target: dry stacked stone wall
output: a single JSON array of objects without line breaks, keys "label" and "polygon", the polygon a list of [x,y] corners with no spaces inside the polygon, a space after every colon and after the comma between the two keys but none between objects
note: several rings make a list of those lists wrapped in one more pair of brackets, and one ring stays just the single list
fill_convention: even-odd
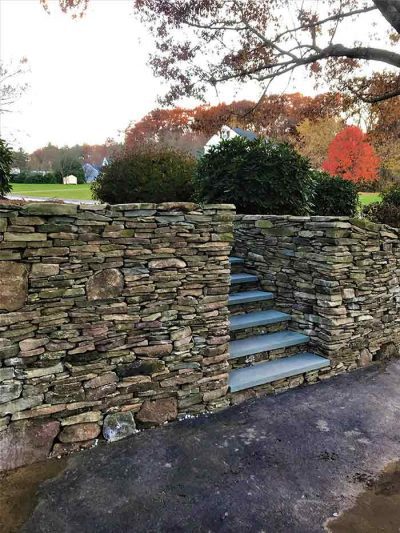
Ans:
[{"label": "dry stacked stone wall", "polygon": [[214,409],[226,405],[228,369],[227,357],[229,340],[227,298],[229,290],[229,256],[231,247],[234,210],[232,205],[211,205],[200,207],[194,204],[73,205],[49,203],[34,203],[20,207],[0,205],[0,469],[10,468],[92,445],[99,438],[115,440],[131,434],[140,428],[164,423],[186,415]]},{"label": "dry stacked stone wall", "polygon": [[367,365],[374,360],[397,355],[400,336],[400,288],[399,284],[400,264],[400,251],[399,230],[362,220],[343,217],[324,217],[260,216],[237,215],[235,225],[235,254],[244,257],[247,271],[259,274],[264,290],[274,291],[276,307],[291,314],[293,319],[288,328],[311,335],[310,348],[315,352],[330,358],[333,370],[329,375]]}]

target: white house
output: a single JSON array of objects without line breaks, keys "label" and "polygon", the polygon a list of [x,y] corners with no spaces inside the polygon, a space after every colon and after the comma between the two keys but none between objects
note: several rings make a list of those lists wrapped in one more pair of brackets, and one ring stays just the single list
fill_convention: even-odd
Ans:
[{"label": "white house", "polygon": [[243,130],[242,128],[232,128],[228,126],[224,125],[219,132],[212,136],[204,146],[204,153],[208,153],[211,147],[218,145],[222,140],[228,140],[238,136],[245,138],[249,140],[253,140],[257,139],[257,135],[250,131]]},{"label": "white house", "polygon": [[63,178],[63,184],[75,184],[75,186],[78,182],[78,181],[77,177],[73,175],[70,175]]}]

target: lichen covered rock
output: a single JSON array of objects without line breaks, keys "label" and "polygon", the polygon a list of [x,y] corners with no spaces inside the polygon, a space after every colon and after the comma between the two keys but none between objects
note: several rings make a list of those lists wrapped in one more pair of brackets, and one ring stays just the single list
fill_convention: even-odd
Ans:
[{"label": "lichen covered rock", "polygon": [[106,440],[110,442],[118,441],[131,435],[136,432],[136,426],[134,418],[132,413],[128,411],[129,412],[122,412],[110,414],[105,417],[103,427],[103,435]]}]

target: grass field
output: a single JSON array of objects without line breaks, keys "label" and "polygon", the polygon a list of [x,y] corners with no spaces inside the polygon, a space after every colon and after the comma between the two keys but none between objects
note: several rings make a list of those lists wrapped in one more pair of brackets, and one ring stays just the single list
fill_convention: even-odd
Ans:
[{"label": "grass field", "polygon": [[360,201],[362,205],[368,205],[374,202],[378,202],[382,199],[381,198],[379,193],[372,193],[369,192],[365,193],[360,193],[359,195]]},{"label": "grass field", "polygon": [[[20,195],[26,197],[40,197],[77,200],[91,200],[92,198],[89,184],[72,185],[44,184],[13,184],[12,194]],[[360,200],[362,205],[367,205],[373,202],[379,201],[380,197],[379,193],[360,193]]]},{"label": "grass field", "polygon": [[13,184],[13,186],[11,194],[20,195],[26,197],[41,197],[62,199],[81,200],[91,200],[92,198],[89,184],[70,185],[54,184]]}]

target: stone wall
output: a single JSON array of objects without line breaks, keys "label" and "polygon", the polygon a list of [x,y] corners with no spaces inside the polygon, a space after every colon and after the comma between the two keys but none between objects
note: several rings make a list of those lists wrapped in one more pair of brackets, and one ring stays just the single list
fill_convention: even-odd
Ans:
[{"label": "stone wall", "polygon": [[0,469],[14,467],[43,458],[90,446],[99,438],[115,440],[133,433],[137,428],[160,424],[187,415],[217,408],[226,403],[227,380],[229,264],[234,210],[231,205],[147,204],[81,206],[49,203],[36,203],[18,207],[0,206]]},{"label": "stone wall", "polygon": [[315,352],[330,358],[336,373],[369,364],[373,360],[397,354],[400,334],[400,289],[399,285],[400,259],[399,230],[361,220],[337,217],[252,216],[238,215],[235,224],[235,254],[245,257],[246,271],[260,275],[264,289],[274,292],[276,296],[276,307],[291,314],[293,318],[290,329],[302,331],[311,336],[311,347]]}]

